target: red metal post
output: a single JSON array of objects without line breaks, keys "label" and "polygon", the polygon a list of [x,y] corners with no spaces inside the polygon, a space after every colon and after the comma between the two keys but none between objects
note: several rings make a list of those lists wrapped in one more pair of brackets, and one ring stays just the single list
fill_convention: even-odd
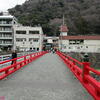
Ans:
[{"label": "red metal post", "polygon": [[90,67],[90,63],[88,62],[83,62],[83,81],[84,83],[88,83],[88,82],[85,76],[88,75],[89,75],[89,71],[88,67]]},{"label": "red metal post", "polygon": [[26,56],[24,56],[24,65],[26,65]]},{"label": "red metal post", "polygon": [[16,60],[14,60],[14,69],[18,68],[17,67],[16,64]]},{"label": "red metal post", "polygon": [[100,90],[97,88],[95,88],[96,95],[99,97],[100,97]]},{"label": "red metal post", "polygon": [[73,60],[73,69],[75,72],[75,67],[74,67],[76,64],[75,60],[74,62]]},{"label": "red metal post", "polygon": [[30,54],[30,63],[32,60],[32,54]]},{"label": "red metal post", "polygon": [[5,74],[8,74],[9,70],[8,68],[5,72]]}]

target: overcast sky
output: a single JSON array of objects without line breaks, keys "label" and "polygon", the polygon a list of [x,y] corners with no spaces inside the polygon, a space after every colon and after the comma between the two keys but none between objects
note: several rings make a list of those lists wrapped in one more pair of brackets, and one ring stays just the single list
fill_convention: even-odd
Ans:
[{"label": "overcast sky", "polygon": [[0,0],[0,11],[8,11],[6,10],[15,6],[15,5],[24,3],[26,0]]}]

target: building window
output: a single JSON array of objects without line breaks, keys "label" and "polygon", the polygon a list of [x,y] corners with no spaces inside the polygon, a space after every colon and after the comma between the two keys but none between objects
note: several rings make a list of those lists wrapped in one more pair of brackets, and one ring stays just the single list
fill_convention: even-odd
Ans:
[{"label": "building window", "polygon": [[83,44],[84,42],[84,40],[69,40],[69,44],[71,45],[76,44]]},{"label": "building window", "polygon": [[22,43],[25,44],[25,42]]},{"label": "building window", "polygon": [[39,31],[29,31],[29,34],[39,34]]},{"label": "building window", "polygon": [[85,47],[88,48],[88,46]]},{"label": "building window", "polygon": [[16,34],[26,34],[26,31],[16,31]]},{"label": "building window", "polygon": [[22,40],[26,41],[26,38],[25,38]]},{"label": "building window", "polygon": [[39,51],[39,48],[37,48],[37,51]]},{"label": "building window", "polygon": [[0,27],[0,31],[12,31],[11,27]]},{"label": "building window", "polygon": [[43,42],[47,43],[47,40],[43,40]]},{"label": "building window", "polygon": [[34,38],[29,38],[29,41],[32,41],[33,39]]},{"label": "building window", "polygon": [[80,47],[77,47],[77,49],[80,49]]},{"label": "building window", "polygon": [[12,21],[8,20],[7,20],[6,24],[12,24]]},{"label": "building window", "polygon": [[71,47],[67,47],[70,49],[73,49],[72,45]]},{"label": "building window", "polygon": [[83,48],[83,46],[80,47]]},{"label": "building window", "polygon": [[24,38],[16,38],[17,43],[18,42],[22,42],[27,40]]},{"label": "building window", "polygon": [[38,42],[39,39],[33,39],[33,42]]},{"label": "building window", "polygon": [[29,49],[32,50],[32,48]]},{"label": "building window", "polygon": [[29,38],[29,41],[38,42],[39,39],[37,38]]},{"label": "building window", "polygon": [[29,43],[32,44],[32,42]]},{"label": "building window", "polygon": [[71,47],[68,48],[71,49]]},{"label": "building window", "polygon": [[35,50],[35,48],[32,49]]},{"label": "building window", "polygon": [[4,31],[11,31],[11,27],[6,27],[5,26]]},{"label": "building window", "polygon": [[16,22],[13,23],[16,24]]}]

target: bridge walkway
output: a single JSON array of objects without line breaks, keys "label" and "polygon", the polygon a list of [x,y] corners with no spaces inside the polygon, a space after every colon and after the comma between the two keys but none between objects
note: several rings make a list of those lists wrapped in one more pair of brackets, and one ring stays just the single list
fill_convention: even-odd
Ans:
[{"label": "bridge walkway", "polygon": [[93,100],[93,99],[74,76],[66,66],[60,59],[56,54],[51,54],[49,53],[36,60],[19,70],[13,74],[9,76],[3,80],[0,81],[0,94],[1,98],[3,95],[5,98],[5,100]]}]

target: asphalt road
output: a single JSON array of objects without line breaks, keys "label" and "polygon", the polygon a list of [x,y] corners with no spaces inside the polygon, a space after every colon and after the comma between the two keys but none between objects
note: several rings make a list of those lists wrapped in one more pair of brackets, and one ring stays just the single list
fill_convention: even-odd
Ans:
[{"label": "asphalt road", "polygon": [[87,92],[69,70],[60,59],[56,54],[47,54],[42,57],[34,61],[21,69],[13,74],[9,76],[3,80],[0,81],[0,98],[4,97],[4,100],[94,100]]}]

